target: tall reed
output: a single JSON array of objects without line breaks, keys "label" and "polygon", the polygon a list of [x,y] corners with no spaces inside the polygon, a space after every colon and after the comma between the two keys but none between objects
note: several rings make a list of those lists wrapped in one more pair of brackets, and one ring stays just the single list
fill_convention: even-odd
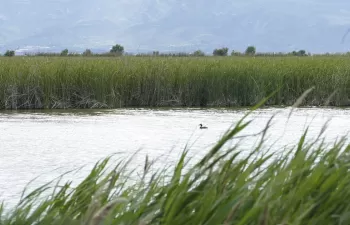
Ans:
[{"label": "tall reed", "polygon": [[302,104],[317,106],[327,103],[333,106],[350,106],[350,59],[346,57],[203,57],[180,58],[176,57],[120,57],[116,58],[86,57],[19,57],[9,58],[1,57],[0,62],[0,109],[57,108],[108,108],[131,107],[190,106],[250,106],[255,104],[264,96],[280,87],[279,93],[268,101],[266,105],[291,105],[307,89],[314,87],[313,91]]},{"label": "tall reed", "polygon": [[[289,152],[279,155],[264,148],[264,133],[262,133],[261,140],[256,147],[249,152],[242,151],[239,145],[227,149],[222,148],[228,141],[238,137],[241,131],[250,125],[250,121],[245,121],[245,116],[223,136],[204,157],[195,163],[189,164],[187,155],[189,150],[185,149],[177,163],[169,170],[152,171],[152,165],[147,157],[144,166],[144,174],[132,185],[125,185],[130,175],[126,169],[129,161],[118,161],[115,167],[108,167],[111,158],[109,157],[97,163],[86,178],[76,186],[72,186],[71,181],[59,186],[50,183],[24,195],[19,204],[6,215],[4,210],[0,210],[0,224],[12,225],[31,224],[88,224],[92,225],[105,224],[135,224],[139,225],[154,224],[174,225],[181,224],[291,224],[350,224],[350,210],[348,200],[350,193],[349,157],[350,149],[344,137],[330,146],[322,138],[322,133],[311,142],[306,141],[307,131]],[[270,128],[268,123],[265,132]],[[43,194],[51,191],[49,195]]]}]

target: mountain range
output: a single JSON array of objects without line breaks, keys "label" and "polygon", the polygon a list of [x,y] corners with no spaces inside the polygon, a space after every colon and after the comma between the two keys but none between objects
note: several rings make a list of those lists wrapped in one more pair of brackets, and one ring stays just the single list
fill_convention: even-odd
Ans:
[{"label": "mountain range", "polygon": [[113,44],[122,44],[127,52],[172,51],[183,51],[187,52],[200,49],[207,53],[211,53],[214,48],[227,47],[231,50],[242,51],[249,45],[255,45],[258,52],[287,52],[303,49],[312,53],[335,52],[345,52],[350,50],[350,36],[346,35],[350,27],[350,1],[340,0],[285,0],[281,1],[273,0],[218,0],[214,1],[204,0],[101,0],[97,1],[89,0],[0,0],[0,52],[10,49],[14,49],[18,52],[29,51],[60,51],[67,47],[70,51],[83,51],[87,48],[99,52],[108,51]]}]

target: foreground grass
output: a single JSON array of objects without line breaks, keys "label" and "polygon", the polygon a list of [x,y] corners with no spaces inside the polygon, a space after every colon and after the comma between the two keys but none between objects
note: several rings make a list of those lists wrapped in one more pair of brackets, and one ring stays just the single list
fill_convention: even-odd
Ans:
[{"label": "foreground grass", "polygon": [[[264,135],[268,127],[262,134],[261,142],[248,154],[240,151],[239,145],[229,149],[222,148],[228,141],[238,137],[240,132],[250,124],[242,119],[223,136],[204,157],[194,164],[188,164],[188,151],[185,150],[175,166],[171,170],[151,171],[152,163],[146,158],[143,175],[132,185],[126,185],[129,174],[126,169],[129,162],[120,161],[114,169],[107,170],[110,157],[98,163],[87,177],[78,185],[74,187],[68,182],[59,187],[51,183],[24,196],[16,208],[7,215],[3,210],[0,214],[0,224],[88,224],[92,225],[103,224],[133,224],[137,225],[154,224],[228,224],[350,224],[350,208],[347,200],[350,196],[350,177],[349,173],[350,163],[350,145],[346,145],[345,138],[327,146],[320,137],[316,138],[314,142],[306,142],[306,133],[291,151],[279,156],[273,153],[259,154],[266,151],[264,144]],[[42,198],[47,191],[53,192],[46,198]]]},{"label": "foreground grass", "polygon": [[280,92],[268,101],[266,105],[292,105],[304,90],[314,87],[313,92],[305,99],[304,104],[311,106],[327,105],[338,106],[350,106],[350,58],[346,57],[212,57],[186,58],[138,57],[103,58],[93,57],[82,58],[74,57],[17,57],[11,58],[1,57],[0,62],[0,109],[57,108],[117,108],[121,107],[198,106],[219,106],[249,106],[254,105],[263,97],[280,87]]}]

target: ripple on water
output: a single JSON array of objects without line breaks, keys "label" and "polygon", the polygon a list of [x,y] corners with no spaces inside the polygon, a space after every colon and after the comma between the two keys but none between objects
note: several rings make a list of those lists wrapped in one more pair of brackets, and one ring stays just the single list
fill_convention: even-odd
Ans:
[{"label": "ripple on water", "polygon": [[[139,149],[141,149],[131,162],[135,166],[142,164],[147,153],[151,158],[160,157],[158,162],[167,163],[176,160],[186,145],[190,146],[190,155],[198,159],[214,144],[227,129],[241,119],[246,110],[214,109],[205,110],[195,109],[171,109],[167,110],[131,109],[122,109],[118,110],[76,110],[66,111],[62,110],[35,112],[5,112],[0,114],[0,134],[1,146],[0,169],[0,196],[7,202],[17,202],[20,193],[28,182],[37,176],[42,175],[36,184],[47,182],[70,170],[79,168],[84,165],[90,165],[82,173],[72,176],[72,178],[82,178],[96,161],[111,154],[120,153],[116,158],[129,156]],[[271,144],[278,140],[275,144],[276,149],[288,144],[294,144],[309,124],[309,137],[316,136],[327,120],[331,119],[326,134],[330,141],[349,131],[350,117],[350,110],[310,108],[295,110],[288,121],[290,109],[270,108],[256,111],[248,118],[254,121],[241,135],[256,133],[264,128],[271,116],[275,114],[273,125],[268,134]],[[256,139],[247,139],[242,146],[247,152]],[[199,130],[199,123],[209,126],[209,130]]]}]

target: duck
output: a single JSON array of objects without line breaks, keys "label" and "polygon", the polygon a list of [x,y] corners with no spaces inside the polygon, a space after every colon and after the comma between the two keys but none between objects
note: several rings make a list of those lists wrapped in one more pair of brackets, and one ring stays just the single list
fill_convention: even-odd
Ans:
[{"label": "duck", "polygon": [[200,129],[208,129],[208,127],[202,125],[202,124],[198,124],[200,125]]}]

